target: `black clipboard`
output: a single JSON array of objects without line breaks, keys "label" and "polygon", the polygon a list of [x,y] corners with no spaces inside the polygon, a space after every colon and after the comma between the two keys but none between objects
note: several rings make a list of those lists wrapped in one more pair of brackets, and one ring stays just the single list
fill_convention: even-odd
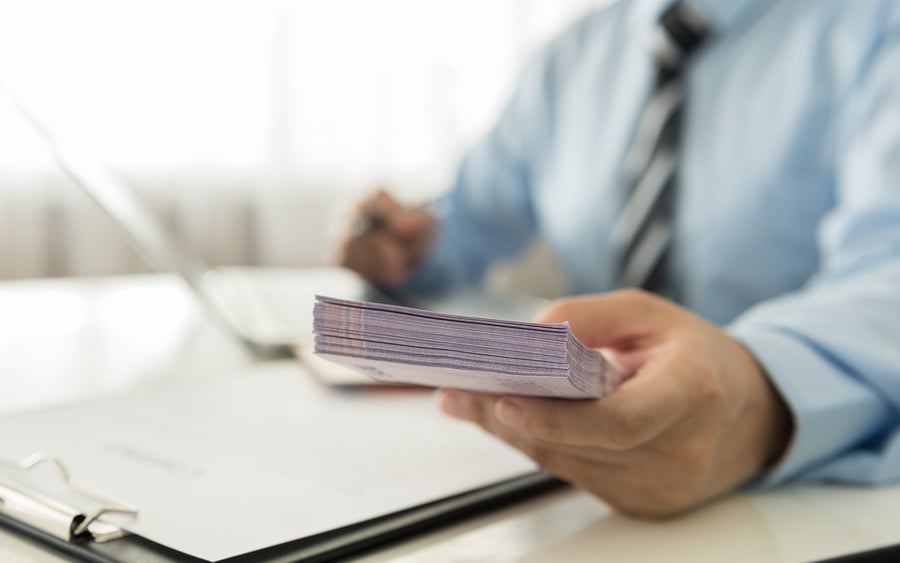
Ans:
[{"label": "black clipboard", "polygon": [[[45,454],[36,454],[20,463],[21,469],[26,470],[42,463],[56,465],[64,485],[101,506],[88,512],[48,496],[10,478],[0,478],[0,525],[67,556],[90,562],[105,563],[135,562],[146,563],[193,563],[206,561],[169,548],[101,521],[105,513],[137,511],[139,509],[85,488],[72,481],[61,461]],[[331,561],[352,556],[443,525],[564,487],[565,483],[543,472],[535,471],[491,485],[333,530],[222,560],[228,562],[257,561],[273,563],[291,561]]]}]

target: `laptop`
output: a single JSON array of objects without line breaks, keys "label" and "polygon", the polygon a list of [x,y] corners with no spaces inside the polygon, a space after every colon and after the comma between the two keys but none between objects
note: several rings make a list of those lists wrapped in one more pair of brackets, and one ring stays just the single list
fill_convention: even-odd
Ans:
[{"label": "laptop", "polygon": [[172,272],[185,281],[210,317],[247,346],[256,354],[263,357],[288,357],[298,353],[298,348],[312,341],[312,312],[315,293],[323,293],[347,298],[390,302],[395,301],[350,270],[334,267],[292,269],[286,268],[237,268],[211,267],[199,258],[188,253],[175,241],[149,207],[137,197],[136,193],[102,166],[99,161],[76,151],[73,143],[63,144],[25,104],[0,83],[0,89],[6,93],[16,110],[31,126],[45,145],[62,171],[104,211],[125,234],[130,244],[153,270],[160,272]]},{"label": "laptop", "polygon": [[[65,145],[41,122],[29,108],[0,82],[0,86],[15,107],[40,137],[62,171],[104,211],[123,231],[131,245],[151,268],[160,272],[173,272],[186,282],[209,316],[260,357],[279,358],[297,356],[321,379],[333,384],[359,384],[361,375],[312,355],[312,313],[316,293],[349,299],[398,303],[398,299],[375,287],[350,270],[338,267],[292,268],[268,268],[210,267],[199,258],[188,253],[169,234],[161,222],[130,188],[104,168],[98,160],[77,152],[73,143]],[[454,313],[512,319],[530,319],[547,303],[543,299],[473,290],[416,303],[405,300],[403,304]]]}]

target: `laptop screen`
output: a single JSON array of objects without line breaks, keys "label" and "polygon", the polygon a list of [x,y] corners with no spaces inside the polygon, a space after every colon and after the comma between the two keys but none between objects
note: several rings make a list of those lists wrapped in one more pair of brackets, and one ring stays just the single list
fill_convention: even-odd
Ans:
[{"label": "laptop screen", "polygon": [[14,107],[32,127],[64,173],[98,205],[124,232],[132,246],[151,268],[163,272],[174,272],[180,275],[195,289],[200,290],[203,276],[209,271],[209,267],[196,257],[181,251],[179,244],[172,238],[148,206],[143,203],[132,189],[117,178],[96,159],[86,154],[73,143],[64,144],[26,105],[0,82],[0,91],[4,92]]}]

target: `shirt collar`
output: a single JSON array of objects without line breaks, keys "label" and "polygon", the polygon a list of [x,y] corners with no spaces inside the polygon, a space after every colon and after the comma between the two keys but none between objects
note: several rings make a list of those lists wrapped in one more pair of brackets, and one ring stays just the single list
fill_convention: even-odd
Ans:
[{"label": "shirt collar", "polygon": [[[771,3],[776,0],[686,0],[696,12],[702,16],[708,23],[713,33],[718,34],[724,34],[741,25],[759,9]],[[633,15],[639,20],[656,22],[661,13],[676,0],[636,0],[634,7]]]}]

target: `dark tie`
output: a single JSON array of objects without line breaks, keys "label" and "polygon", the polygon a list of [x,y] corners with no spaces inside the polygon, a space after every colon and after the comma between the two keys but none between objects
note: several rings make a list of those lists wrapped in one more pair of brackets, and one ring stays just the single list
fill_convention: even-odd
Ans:
[{"label": "dark tie", "polygon": [[683,2],[676,2],[662,14],[654,32],[653,52],[657,68],[655,87],[638,124],[634,140],[625,160],[625,174],[628,187],[624,205],[613,231],[612,242],[618,253],[618,287],[642,287],[656,292],[666,288],[664,259],[670,247],[672,235],[672,203],[677,174],[679,130],[683,105],[682,73],[690,56],[701,44],[709,31],[701,17]]}]

